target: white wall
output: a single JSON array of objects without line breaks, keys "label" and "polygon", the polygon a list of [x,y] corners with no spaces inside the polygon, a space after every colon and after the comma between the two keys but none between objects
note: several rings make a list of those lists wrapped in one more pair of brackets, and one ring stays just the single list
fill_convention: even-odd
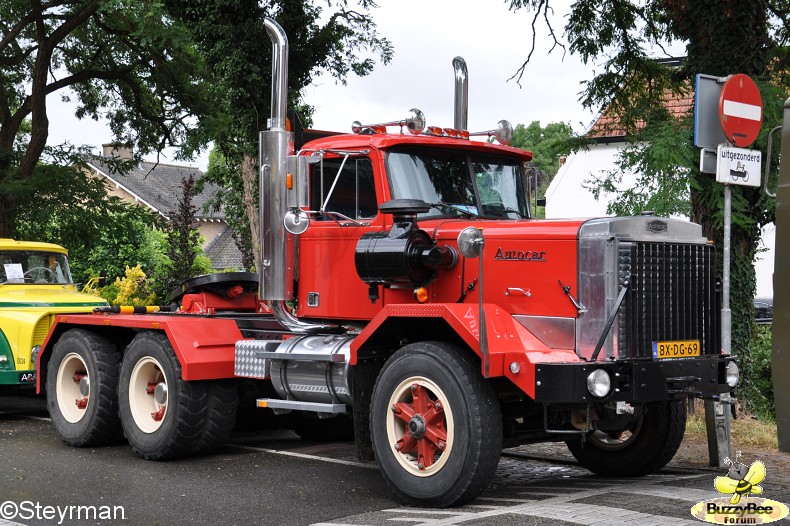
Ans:
[{"label": "white wall", "polygon": [[[549,186],[546,193],[546,218],[605,217],[608,203],[613,196],[602,194],[597,202],[589,189],[584,188],[584,181],[614,167],[618,151],[623,147],[622,143],[592,144],[588,150],[575,153],[570,155]],[[773,280],[775,245],[775,227],[773,223],[763,227],[760,247],[765,251],[759,252],[755,260],[755,268],[757,280],[757,297],[773,298]],[[624,188],[635,185],[637,177],[633,174],[625,174],[619,187]]]}]

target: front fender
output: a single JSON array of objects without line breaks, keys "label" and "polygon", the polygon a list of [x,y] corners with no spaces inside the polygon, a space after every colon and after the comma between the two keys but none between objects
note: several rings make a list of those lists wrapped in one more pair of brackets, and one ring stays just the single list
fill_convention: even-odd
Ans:
[{"label": "front fender", "polygon": [[[535,398],[535,368],[542,363],[575,363],[581,361],[573,349],[550,348],[511,316],[508,312],[495,304],[484,304],[488,353],[488,375],[484,369],[480,339],[479,307],[475,305],[460,304],[398,304],[385,306],[351,344],[349,364],[356,365],[359,351],[369,346],[374,347],[385,341],[411,340],[415,338],[424,340],[447,336],[447,331],[481,358],[481,374],[488,377],[507,377],[531,397]],[[415,323],[427,319],[436,319],[436,334],[423,330],[417,335],[417,327],[424,327],[424,323]],[[516,372],[511,371],[510,363],[517,363]]]}]

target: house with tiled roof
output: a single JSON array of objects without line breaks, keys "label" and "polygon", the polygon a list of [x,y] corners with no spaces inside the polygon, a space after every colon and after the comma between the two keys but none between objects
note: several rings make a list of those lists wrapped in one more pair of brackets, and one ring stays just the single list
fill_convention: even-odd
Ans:
[{"label": "house with tiled roof", "polygon": [[[585,135],[591,140],[589,148],[570,154],[548,187],[545,195],[546,201],[546,218],[602,217],[606,215],[609,202],[615,197],[611,194],[602,193],[597,200],[585,182],[615,168],[620,152],[626,147],[626,133],[616,116],[607,108],[597,118]],[[762,250],[755,259],[755,268],[757,280],[757,297],[773,298],[773,281],[775,234],[775,225],[772,223],[762,228]],[[694,110],[694,93],[691,91],[681,95],[668,95],[664,105],[675,117],[680,118],[691,114]],[[632,188],[637,185],[637,173],[623,173],[621,181],[616,186],[621,189]]]},{"label": "house with tiled roof", "polygon": [[[146,207],[166,218],[175,211],[183,194],[182,180],[191,176],[197,181],[205,174],[197,167],[142,161],[123,174],[117,172],[113,167],[117,160],[132,160],[132,151],[128,148],[105,143],[101,156],[87,156],[84,160],[86,168],[91,176],[104,180],[108,193],[131,203]],[[205,205],[213,195],[219,190],[218,186],[208,183],[201,193],[193,197],[193,203],[197,209],[196,216],[205,254],[212,262],[214,269],[242,269],[242,256],[235,244],[222,211],[205,211]]]}]

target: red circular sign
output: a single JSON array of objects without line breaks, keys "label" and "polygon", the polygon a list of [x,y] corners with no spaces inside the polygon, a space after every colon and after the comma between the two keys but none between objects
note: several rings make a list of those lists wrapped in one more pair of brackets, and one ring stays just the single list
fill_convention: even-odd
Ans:
[{"label": "red circular sign", "polygon": [[762,122],[762,102],[759,90],[751,78],[743,74],[737,74],[731,76],[724,84],[721,93],[719,103],[719,116],[722,128],[728,140],[737,147],[747,147],[755,141],[759,133]]}]

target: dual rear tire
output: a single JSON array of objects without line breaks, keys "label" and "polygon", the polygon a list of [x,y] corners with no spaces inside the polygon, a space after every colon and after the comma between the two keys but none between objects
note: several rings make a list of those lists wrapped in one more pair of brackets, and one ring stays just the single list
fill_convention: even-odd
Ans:
[{"label": "dual rear tire", "polygon": [[209,452],[223,444],[235,424],[238,401],[237,384],[232,380],[198,381],[187,382],[181,379],[181,368],[170,343],[163,333],[151,331],[141,332],[131,342],[123,355],[104,338],[83,329],[72,329],[64,334],[55,346],[47,375],[47,398],[54,429],[63,441],[71,446],[86,447],[105,445],[120,435],[121,430],[136,454],[146,459],[163,460]]}]

